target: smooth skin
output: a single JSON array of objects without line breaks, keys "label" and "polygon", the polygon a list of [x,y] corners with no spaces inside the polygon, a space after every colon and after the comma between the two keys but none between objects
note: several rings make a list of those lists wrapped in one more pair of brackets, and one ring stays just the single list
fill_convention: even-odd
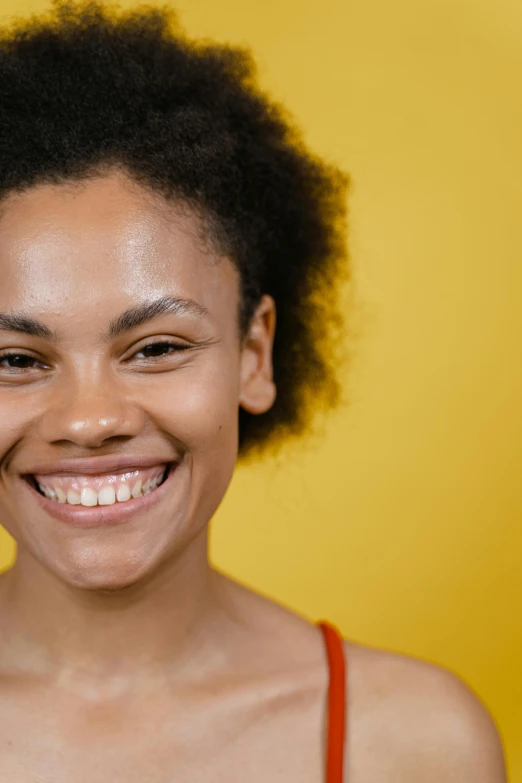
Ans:
[{"label": "smooth skin", "polygon": [[[228,578],[208,563],[208,525],[230,483],[237,459],[238,405],[257,415],[269,410],[275,399],[271,356],[276,320],[274,300],[263,296],[243,342],[238,331],[239,278],[234,264],[208,246],[196,216],[162,200],[115,170],[83,184],[41,185],[6,198],[0,211],[0,313],[23,315],[40,321],[54,338],[0,329],[0,521],[18,542],[18,560],[0,579],[0,779],[4,783],[175,783],[324,783],[327,662],[322,635],[312,622]],[[486,708],[463,682],[447,670],[413,658],[344,641],[348,667],[348,715],[346,781],[358,783],[504,783],[506,777],[500,736]],[[41,462],[108,455],[149,456],[180,462],[168,497],[142,516],[113,527],[75,528],[52,517],[39,506],[20,476]],[[167,297],[192,300],[200,306],[160,315],[110,339],[108,326],[126,310]],[[6,350],[26,356],[24,360],[2,356]],[[163,346],[144,351],[150,337]]]}]

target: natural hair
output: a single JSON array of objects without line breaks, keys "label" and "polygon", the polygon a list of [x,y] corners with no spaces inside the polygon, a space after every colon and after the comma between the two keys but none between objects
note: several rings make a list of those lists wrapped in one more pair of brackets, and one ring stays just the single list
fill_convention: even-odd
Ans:
[{"label": "natural hair", "polygon": [[184,203],[203,219],[217,248],[230,256],[240,272],[241,290],[238,318],[240,332],[243,336],[262,294],[271,294],[278,310],[273,356],[277,398],[270,411],[258,416],[239,410],[239,456],[243,459],[268,447],[275,451],[288,436],[299,435],[309,429],[316,408],[330,409],[340,401],[335,355],[343,321],[336,304],[339,281],[349,278],[345,234],[347,174],[309,152],[287,111],[264,94],[255,83],[256,67],[248,49],[188,40],[171,8],[142,5],[124,14],[106,3],[51,0],[52,12],[13,20],[0,30],[0,200],[37,184],[85,181],[113,168],[125,171],[134,181],[173,202]]}]

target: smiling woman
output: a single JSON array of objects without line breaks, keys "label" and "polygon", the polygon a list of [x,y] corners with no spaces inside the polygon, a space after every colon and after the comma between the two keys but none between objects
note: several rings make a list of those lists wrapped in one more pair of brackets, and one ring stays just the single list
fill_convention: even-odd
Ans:
[{"label": "smiling woman", "polygon": [[493,721],[480,703],[453,674],[424,662],[346,641],[329,622],[313,623],[218,572],[208,561],[208,527],[228,488],[238,459],[252,458],[306,431],[318,406],[333,407],[339,397],[333,348],[341,325],[334,292],[348,273],[343,234],[347,177],[308,152],[287,116],[253,85],[253,62],[245,51],[187,41],[169,10],[147,8],[120,15],[97,3],[54,2],[54,14],[15,23],[0,39],[0,521],[18,543],[18,560],[0,579],[0,779],[6,783],[98,781],[311,781],[502,783],[504,776],[502,750]]}]

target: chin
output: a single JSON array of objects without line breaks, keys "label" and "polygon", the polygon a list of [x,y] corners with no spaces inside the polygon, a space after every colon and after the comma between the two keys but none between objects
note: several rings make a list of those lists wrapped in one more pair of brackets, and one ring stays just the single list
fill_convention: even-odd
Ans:
[{"label": "chin", "polygon": [[145,558],[143,552],[138,557],[136,552],[127,552],[121,550],[117,553],[94,551],[83,553],[81,558],[69,557],[66,561],[54,562],[52,570],[59,581],[66,585],[82,590],[112,593],[128,589],[146,581],[148,577],[156,571],[158,563],[149,558]]}]

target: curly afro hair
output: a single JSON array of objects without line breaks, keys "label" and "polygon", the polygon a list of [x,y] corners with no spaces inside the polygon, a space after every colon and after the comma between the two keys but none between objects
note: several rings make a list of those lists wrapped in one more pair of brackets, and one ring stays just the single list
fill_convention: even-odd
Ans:
[{"label": "curly afro hair", "polygon": [[342,336],[342,317],[336,302],[339,281],[349,279],[345,234],[348,175],[310,153],[285,109],[266,96],[256,84],[256,66],[248,49],[188,40],[172,8],[142,5],[124,13],[105,3],[52,0],[52,10],[42,15],[11,19],[0,31],[0,199],[37,184],[87,180],[113,168],[123,170],[137,182],[174,201],[184,203],[201,216],[215,247],[232,258],[242,279],[238,318],[239,335],[244,335],[257,303],[265,292],[274,298],[278,312],[273,357],[277,399],[269,412],[257,416],[239,409],[239,459],[267,450],[276,451],[284,440],[310,429],[317,407],[327,410],[339,403],[340,392],[335,355]]}]

